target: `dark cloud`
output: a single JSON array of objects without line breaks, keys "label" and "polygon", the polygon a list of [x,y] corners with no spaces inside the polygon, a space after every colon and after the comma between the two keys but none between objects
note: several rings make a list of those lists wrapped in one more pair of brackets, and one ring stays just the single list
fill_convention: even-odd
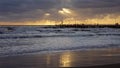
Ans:
[{"label": "dark cloud", "polygon": [[52,14],[50,18],[48,19],[55,20],[59,18],[61,18],[59,14],[57,13],[58,11],[59,10],[64,7],[71,9],[72,9],[78,14],[78,18],[79,16],[88,18],[94,17],[98,15],[114,14],[119,15],[120,11],[120,0],[0,0],[0,21],[5,22],[27,21],[32,21],[39,20],[44,18],[44,14],[46,13],[50,13]]},{"label": "dark cloud", "polygon": [[19,12],[17,13],[22,12],[29,11],[37,9],[46,9],[53,8],[54,7],[56,3],[54,1],[50,0],[1,0],[0,3],[0,12]]},{"label": "dark cloud", "polygon": [[0,20],[3,21],[15,21],[19,20],[17,21],[28,19],[28,20],[33,19],[33,20],[39,18],[38,16],[41,16],[42,18],[43,12],[55,7],[56,3],[54,0],[0,0]]},{"label": "dark cloud", "polygon": [[75,7],[74,11],[75,9],[78,14],[78,18],[79,17],[86,19],[95,18],[100,17],[98,18],[103,18],[103,17],[108,15],[111,14],[117,17],[120,16],[120,0],[74,0],[72,4],[73,4],[73,7]]},{"label": "dark cloud", "polygon": [[73,2],[73,6],[79,8],[99,8],[112,7],[118,7],[119,6],[120,8],[120,0],[74,0]]}]

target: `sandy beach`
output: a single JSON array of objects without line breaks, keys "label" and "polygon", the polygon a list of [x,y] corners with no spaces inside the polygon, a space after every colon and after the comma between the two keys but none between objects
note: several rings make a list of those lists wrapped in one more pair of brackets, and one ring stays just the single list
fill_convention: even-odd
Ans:
[{"label": "sandy beach", "polygon": [[[59,52],[40,54],[29,55],[19,56],[3,57],[0,58],[0,68],[49,68],[49,67],[51,68],[56,67],[54,68],[63,67],[86,67],[95,68],[92,66],[97,66],[97,68],[101,66],[105,66],[106,65],[108,66],[112,64],[117,64],[114,67],[118,65],[119,65],[120,61],[120,49],[118,48],[113,48],[109,49],[95,50],[79,51],[69,51]],[[100,67],[103,68],[105,67]],[[111,68],[111,66],[109,67]]]}]

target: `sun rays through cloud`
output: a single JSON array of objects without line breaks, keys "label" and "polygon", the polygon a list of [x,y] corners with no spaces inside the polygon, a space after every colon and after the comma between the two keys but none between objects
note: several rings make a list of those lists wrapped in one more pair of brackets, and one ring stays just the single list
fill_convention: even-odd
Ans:
[{"label": "sun rays through cloud", "polygon": [[96,1],[92,0],[10,0],[12,1],[6,0],[1,0],[0,3],[0,25],[34,25],[51,25],[60,24],[61,20],[62,22],[63,20],[64,24],[83,24],[111,24],[120,23],[120,1],[118,0],[94,0]]}]

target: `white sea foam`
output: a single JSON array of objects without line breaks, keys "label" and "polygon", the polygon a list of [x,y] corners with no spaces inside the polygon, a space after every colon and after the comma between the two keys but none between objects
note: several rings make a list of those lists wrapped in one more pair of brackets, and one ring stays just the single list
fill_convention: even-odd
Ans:
[{"label": "white sea foam", "polygon": [[0,34],[0,56],[11,55],[25,54],[30,53],[36,53],[46,51],[48,52],[53,51],[58,51],[71,50],[75,50],[80,49],[78,50],[94,49],[107,48],[120,47],[120,29],[104,28],[54,28],[50,28],[32,27],[14,27],[15,29],[10,31],[6,31],[6,28],[2,28],[1,30],[2,34]]}]

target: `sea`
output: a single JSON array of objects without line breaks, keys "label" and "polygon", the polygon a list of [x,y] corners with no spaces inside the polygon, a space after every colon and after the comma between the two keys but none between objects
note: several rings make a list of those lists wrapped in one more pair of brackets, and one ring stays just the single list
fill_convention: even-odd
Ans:
[{"label": "sea", "polygon": [[60,27],[54,28],[50,27],[34,26],[0,26],[0,57],[9,56],[16,56],[21,55],[34,54],[58,52],[64,51],[81,50],[81,51],[86,50],[100,49],[115,48],[120,48],[120,29],[118,28],[84,28],[58,28]]}]

